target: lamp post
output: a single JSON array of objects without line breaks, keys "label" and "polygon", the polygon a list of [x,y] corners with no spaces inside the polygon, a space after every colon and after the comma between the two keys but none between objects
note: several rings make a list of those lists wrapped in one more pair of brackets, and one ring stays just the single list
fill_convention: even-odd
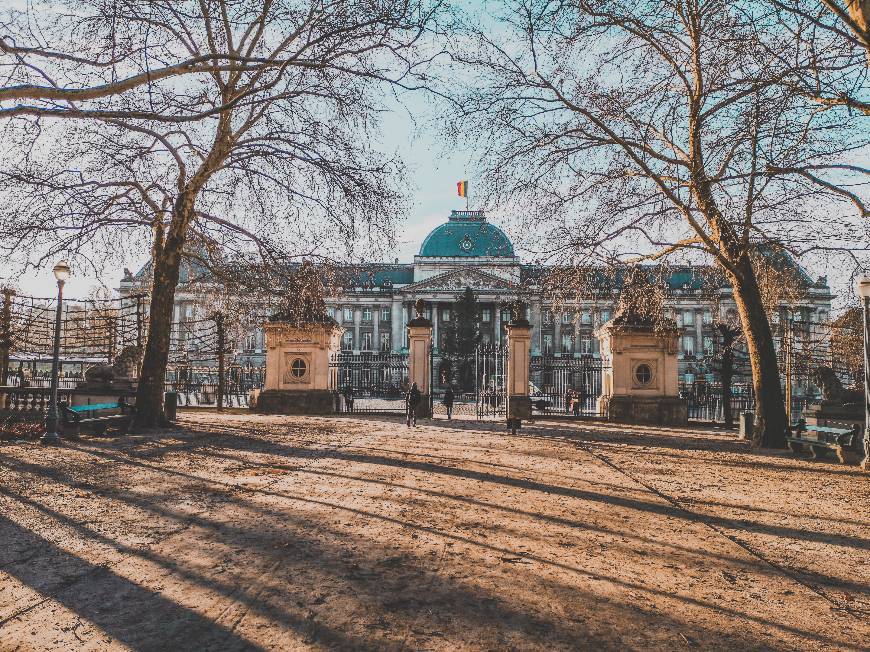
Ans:
[{"label": "lamp post", "polygon": [[57,281],[58,291],[54,337],[51,384],[51,393],[45,425],[46,431],[40,440],[43,445],[55,445],[60,443],[60,438],[57,432],[58,410],[58,391],[59,357],[62,310],[63,287],[70,274],[70,267],[66,260],[61,260],[53,267],[53,272]]},{"label": "lamp post", "polygon": [[863,444],[864,457],[860,467],[865,470],[870,470],[870,276],[865,275],[856,278],[856,292],[862,301],[863,311],[864,357],[865,426]]}]

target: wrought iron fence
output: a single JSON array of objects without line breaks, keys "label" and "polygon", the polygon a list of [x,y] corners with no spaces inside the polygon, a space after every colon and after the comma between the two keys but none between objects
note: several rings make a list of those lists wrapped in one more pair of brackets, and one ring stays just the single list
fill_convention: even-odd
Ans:
[{"label": "wrought iron fence", "polygon": [[595,417],[599,416],[598,399],[602,393],[604,371],[609,365],[601,359],[590,356],[575,357],[549,355],[532,357],[530,375],[530,393],[534,414],[585,417]]},{"label": "wrought iron fence", "polygon": [[338,352],[331,355],[329,363],[331,384],[337,394],[337,407],[339,412],[352,413],[405,413],[405,394],[407,390],[409,368],[407,355],[388,352],[364,352],[357,354],[346,352]]},{"label": "wrought iron fence", "polygon": [[251,391],[264,387],[265,373],[265,366],[244,366],[232,365],[225,369],[221,379],[219,368],[215,366],[196,366],[181,364],[172,364],[168,367],[165,382],[165,391],[178,393],[178,405],[182,407],[249,407]]}]

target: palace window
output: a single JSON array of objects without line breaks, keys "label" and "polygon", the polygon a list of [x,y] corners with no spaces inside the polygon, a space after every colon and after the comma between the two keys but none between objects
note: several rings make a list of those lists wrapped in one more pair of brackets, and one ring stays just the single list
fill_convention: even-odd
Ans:
[{"label": "palace window", "polygon": [[354,313],[353,308],[349,307],[345,307],[343,310],[343,316],[344,322],[349,323],[353,322],[354,317]]},{"label": "palace window", "polygon": [[362,339],[361,348],[363,350],[369,351],[373,350],[373,334],[370,332],[363,332],[361,335]]},{"label": "palace window", "polygon": [[605,323],[610,320],[611,316],[609,310],[602,310],[600,314],[601,314],[601,323]]},{"label": "palace window", "polygon": [[391,338],[390,333],[380,333],[380,351],[387,351],[391,350]]},{"label": "palace window", "polygon": [[353,347],[353,331],[346,331],[342,337],[342,350],[351,350]]},{"label": "palace window", "polygon": [[562,323],[565,324],[571,324],[573,321],[573,315],[570,311],[566,311],[562,313]]},{"label": "palace window", "polygon": [[695,354],[695,338],[692,336],[684,336],[682,339],[682,351],[686,357],[693,357]]},{"label": "palace window", "polygon": [[543,324],[548,325],[552,324],[553,320],[553,313],[549,310],[544,310],[542,316]]},{"label": "palace window", "polygon": [[485,323],[487,323],[491,321],[491,310],[489,309],[483,309],[481,312],[481,321]]},{"label": "palace window", "polygon": [[704,355],[712,355],[713,353],[714,342],[713,337],[709,336],[704,336],[703,341],[703,351]]},{"label": "palace window", "polygon": [[580,341],[580,348],[579,352],[582,354],[590,354],[592,351],[592,343],[590,338],[583,337]]},{"label": "palace window", "polygon": [[553,354],[553,336],[549,334],[545,334],[543,337],[542,349],[543,354]]},{"label": "palace window", "polygon": [[372,320],[372,310],[369,308],[364,308],[362,311],[362,321],[367,322],[371,322]]},{"label": "palace window", "polygon": [[704,325],[708,325],[712,324],[712,311],[710,310],[703,310],[702,322]]},{"label": "palace window", "polygon": [[256,348],[257,334],[256,332],[246,334],[244,342],[244,351],[249,352],[253,352]]},{"label": "palace window", "polygon": [[581,323],[584,324],[590,324],[591,322],[591,311],[587,310],[583,310],[581,314]]},{"label": "palace window", "polygon": [[481,340],[483,345],[487,345],[491,344],[491,337],[489,333],[484,333]]},{"label": "palace window", "polygon": [[511,321],[511,316],[510,311],[504,309],[501,313],[501,318],[502,326],[503,326]]},{"label": "palace window", "polygon": [[390,321],[391,319],[391,309],[389,308],[382,308],[381,311],[381,318],[380,316],[381,321]]},{"label": "palace window", "polygon": [[694,310],[685,310],[683,313],[683,326],[690,326],[695,324],[694,316]]},{"label": "palace window", "polygon": [[569,353],[573,352],[574,344],[574,336],[569,334],[563,334],[561,340],[561,352],[565,353]]},{"label": "palace window", "polygon": [[451,317],[451,314],[450,309],[442,309],[442,313],[441,317],[443,322],[449,322]]}]

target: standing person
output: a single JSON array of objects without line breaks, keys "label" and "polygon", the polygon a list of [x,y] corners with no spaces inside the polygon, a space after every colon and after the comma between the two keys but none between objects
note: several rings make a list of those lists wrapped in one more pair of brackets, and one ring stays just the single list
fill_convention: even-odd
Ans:
[{"label": "standing person", "polygon": [[406,408],[407,424],[410,428],[411,425],[416,426],[416,416],[417,408],[422,398],[422,396],[418,388],[417,383],[413,383],[412,387],[408,392],[406,399]]},{"label": "standing person", "polygon": [[568,388],[565,394],[565,410],[566,414],[570,413],[572,405],[571,403],[573,394],[572,389]]},{"label": "standing person", "polygon": [[451,386],[448,386],[444,394],[443,403],[446,407],[448,420],[452,419],[452,412],[454,400],[454,393]]}]

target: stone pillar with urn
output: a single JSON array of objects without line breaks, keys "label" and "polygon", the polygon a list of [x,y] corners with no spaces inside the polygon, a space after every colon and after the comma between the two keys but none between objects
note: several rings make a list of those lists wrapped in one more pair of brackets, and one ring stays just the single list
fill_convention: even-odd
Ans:
[{"label": "stone pillar with urn", "polygon": [[414,305],[416,316],[407,323],[408,344],[409,387],[416,383],[422,397],[417,409],[417,418],[430,418],[432,414],[430,396],[432,331],[432,321],[424,316],[425,302],[419,298]]},{"label": "stone pillar with urn", "polygon": [[330,357],[339,351],[344,330],[331,319],[324,318],[316,322],[297,325],[279,320],[267,322],[264,326],[266,357],[265,387],[251,402],[251,408],[260,413],[275,414],[330,414],[335,412],[336,389],[334,374],[330,374]]},{"label": "stone pillar with urn", "polygon": [[688,425],[687,401],[679,397],[678,376],[678,344],[680,331],[675,324],[653,321],[648,311],[644,312],[629,302],[622,302],[614,317],[597,331],[603,360],[610,365],[603,370],[602,393],[598,400],[598,412],[610,421],[626,423],[642,423],[660,425]]},{"label": "stone pillar with urn", "polygon": [[530,419],[532,415],[531,399],[529,395],[529,376],[531,349],[531,339],[532,327],[526,317],[526,307],[522,301],[516,300],[511,307],[511,321],[506,325],[508,350],[506,376],[507,420],[509,430],[514,434],[521,425],[523,419]]}]

